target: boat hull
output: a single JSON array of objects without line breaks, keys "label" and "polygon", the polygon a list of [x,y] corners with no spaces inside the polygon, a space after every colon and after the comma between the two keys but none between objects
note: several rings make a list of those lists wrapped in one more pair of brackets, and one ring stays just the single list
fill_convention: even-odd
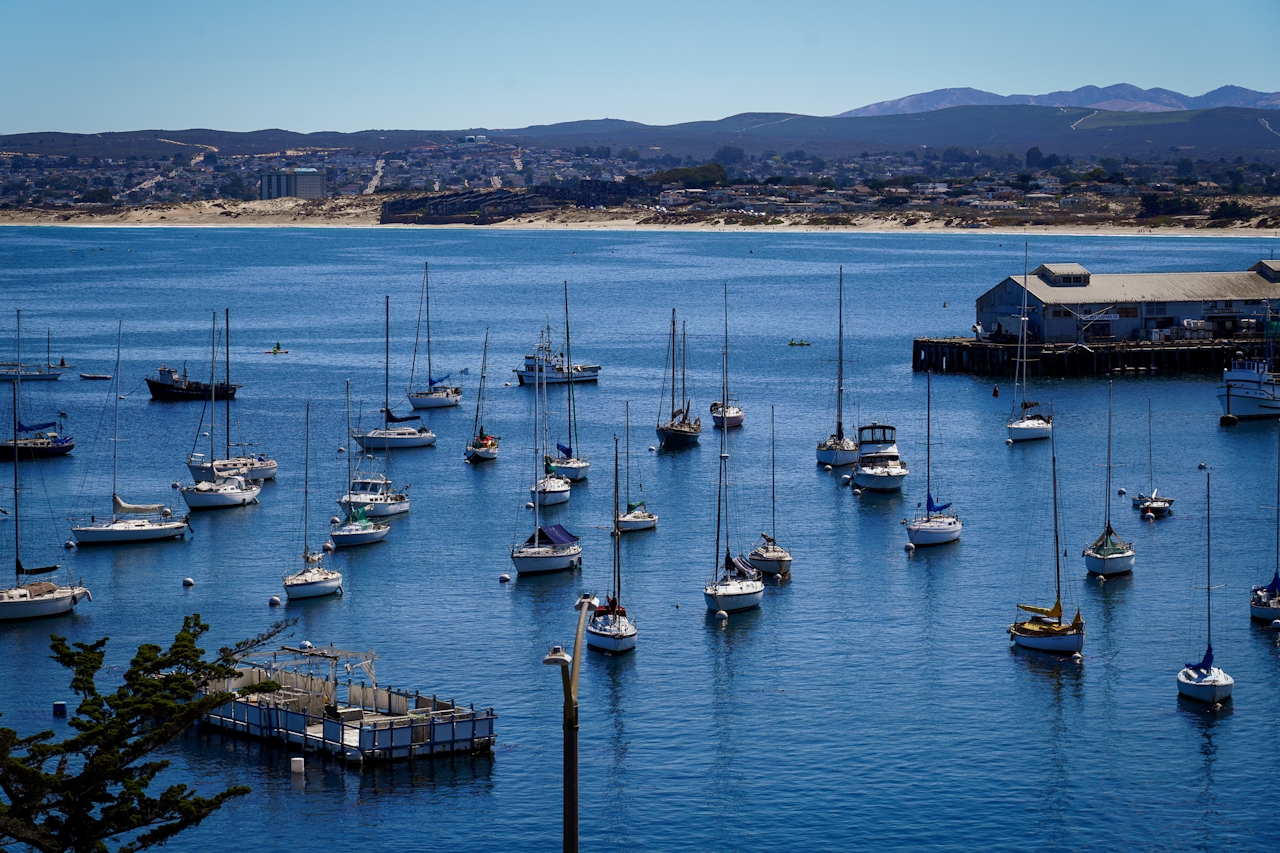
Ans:
[{"label": "boat hull", "polygon": [[385,539],[390,531],[390,526],[384,525],[376,527],[365,527],[358,525],[351,525],[352,529],[348,529],[345,525],[330,529],[330,540],[335,548],[351,547],[374,543]]},{"label": "boat hull", "polygon": [[1229,699],[1233,691],[1234,678],[1217,667],[1212,667],[1207,673],[1195,668],[1183,668],[1178,674],[1177,678],[1179,694],[1187,698],[1207,704],[1216,704]]},{"label": "boat hull", "polygon": [[704,588],[704,600],[709,611],[724,611],[728,613],[749,609],[759,606],[763,598],[764,584],[758,581],[733,581],[726,583],[710,584]]},{"label": "boat hull", "polygon": [[362,507],[367,518],[382,518],[407,513],[410,508],[410,499],[405,496],[402,500],[386,501],[371,501],[368,496],[353,496],[349,495],[338,498],[337,503],[345,509],[356,507]]},{"label": "boat hull", "polygon": [[722,410],[718,405],[713,404],[711,411],[713,426],[720,429],[742,427],[745,415],[741,408],[731,405],[726,410]]},{"label": "boat hull", "polygon": [[[147,377],[146,380],[152,400],[166,402],[207,400],[210,396],[210,390],[208,384],[204,383],[192,382],[186,387],[179,387]],[[236,390],[241,386],[218,383],[216,387],[216,399],[220,401],[230,398],[234,399]]]},{"label": "boat hull", "polygon": [[1266,604],[1260,603],[1253,599],[1250,605],[1250,614],[1251,618],[1267,622],[1269,624],[1280,619],[1280,599],[1275,599],[1273,604]]},{"label": "boat hull", "polygon": [[465,449],[464,458],[469,462],[474,462],[494,461],[498,456],[498,448],[494,447],[490,448],[478,448],[469,446]]},{"label": "boat hull", "polygon": [[342,578],[339,574],[336,578],[326,578],[313,581],[284,584],[287,597],[291,600],[297,600],[321,597],[335,594],[341,591],[342,585]]},{"label": "boat hull", "polygon": [[545,367],[541,372],[533,368],[523,368],[514,370],[520,385],[532,385],[537,381],[547,385],[556,384],[567,384],[572,380],[573,384],[597,382],[601,366],[591,365],[575,365],[571,380],[562,367]]},{"label": "boat hull", "polygon": [[188,469],[195,482],[211,482],[221,476],[242,476],[248,479],[261,480],[275,479],[278,472],[278,463],[273,460],[251,460],[245,458],[241,459],[218,460],[212,465],[206,462],[188,462]]},{"label": "boat hull", "polygon": [[571,490],[567,486],[563,488],[546,488],[541,486],[531,487],[530,490],[531,495],[535,496],[539,506],[552,506],[566,503],[570,500]]},{"label": "boat hull", "polygon": [[1102,556],[1087,550],[1084,553],[1084,559],[1087,572],[1092,575],[1103,577],[1108,577],[1125,574],[1132,572],[1135,564],[1136,554],[1130,551],[1114,555]]},{"label": "boat hull", "polygon": [[1082,651],[1085,639],[1083,631],[1075,633],[1037,635],[1031,636],[1015,631],[1012,625],[1009,631],[1012,642],[1019,647],[1031,650],[1056,654],[1074,654]]},{"label": "boat hull", "polygon": [[192,510],[216,509],[243,506],[255,503],[261,490],[260,486],[252,486],[244,488],[225,491],[215,490],[201,490],[195,487],[185,487],[181,489],[182,496],[188,507]]},{"label": "boat hull", "polygon": [[856,468],[853,477],[854,485],[866,491],[891,492],[901,490],[903,481],[909,472],[905,470],[891,473],[881,473],[870,469]]},{"label": "boat hull", "polygon": [[0,621],[41,618],[65,614],[71,611],[78,603],[81,598],[91,598],[87,589],[79,587],[60,587],[53,592],[32,597],[12,597],[12,590],[0,594]]},{"label": "boat hull", "polygon": [[73,527],[72,532],[77,544],[82,545],[116,544],[157,541],[183,537],[187,529],[187,520],[168,520],[161,522],[154,522],[143,519],[127,519],[109,523]]},{"label": "boat hull", "polygon": [[629,532],[654,529],[659,518],[654,514],[636,511],[630,513],[619,515],[617,519],[618,529],[623,532]]},{"label": "boat hull", "polygon": [[[1240,419],[1263,419],[1280,417],[1280,396],[1271,391],[1254,388],[1242,388],[1232,384],[1230,396],[1230,414]],[[1225,389],[1221,389],[1218,394],[1218,399],[1225,415],[1227,412],[1227,395]]]},{"label": "boat hull", "polygon": [[1052,430],[1052,423],[1038,419],[1027,419],[1010,422],[1007,426],[1009,439],[1015,442],[1019,442],[1046,439],[1050,437]]},{"label": "boat hull", "polygon": [[417,393],[407,396],[413,409],[432,409],[459,406],[461,399],[461,388],[452,388],[442,392],[436,391],[429,393]]},{"label": "boat hull", "polygon": [[436,435],[431,430],[417,430],[411,434],[407,432],[400,434],[391,433],[385,434],[378,430],[363,434],[357,434],[352,437],[364,451],[377,450],[400,449],[432,446],[436,441]]},{"label": "boat hull", "polygon": [[820,444],[816,451],[816,463],[823,465],[830,465],[834,468],[847,466],[856,463],[858,458],[858,451],[855,445],[843,448],[826,446]]},{"label": "boat hull", "polygon": [[[26,443],[20,439],[17,446],[17,454],[20,460],[28,460],[52,458],[69,454],[74,448],[74,440],[69,438],[63,440],[50,442]],[[15,456],[15,447],[12,439],[0,441],[0,461],[13,461]]]},{"label": "boat hull", "polygon": [[959,519],[949,516],[918,519],[907,523],[908,538],[912,545],[919,547],[926,547],[950,543],[959,540],[963,526]]},{"label": "boat hull", "polygon": [[656,427],[656,433],[662,447],[666,449],[676,449],[690,447],[697,444],[700,436],[700,429],[682,429],[663,426]]},{"label": "boat hull", "polygon": [[637,632],[633,627],[629,632],[624,630],[595,630],[589,625],[585,628],[584,637],[589,647],[601,651],[616,654],[634,650],[636,646]]},{"label": "boat hull", "polygon": [[557,474],[572,482],[578,482],[586,480],[588,476],[590,465],[589,460],[576,458],[566,459],[561,458],[554,461]]},{"label": "boat hull", "polygon": [[783,556],[770,552],[762,552],[760,548],[749,553],[747,559],[752,566],[764,574],[775,575],[785,575],[791,573],[792,557],[781,549]]},{"label": "boat hull", "polygon": [[567,547],[557,546],[553,547],[543,546],[512,549],[511,558],[518,575],[535,575],[570,570],[580,567],[582,550],[580,546],[574,545]]}]

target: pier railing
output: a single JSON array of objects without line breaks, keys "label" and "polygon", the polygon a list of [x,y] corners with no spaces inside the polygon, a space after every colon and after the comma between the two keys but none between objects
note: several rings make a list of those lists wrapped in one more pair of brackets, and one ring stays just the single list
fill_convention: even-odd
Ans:
[{"label": "pier railing", "polygon": [[[1227,368],[1237,352],[1254,359],[1264,357],[1265,343],[1261,337],[1152,341],[1091,341],[1085,346],[1063,343],[1027,345],[1025,363],[1027,374],[1033,377],[1099,376],[1121,371],[1214,372]],[[918,338],[913,342],[913,370],[1012,377],[1017,363],[1018,347],[1016,343],[1001,343],[977,340],[970,337]]]}]

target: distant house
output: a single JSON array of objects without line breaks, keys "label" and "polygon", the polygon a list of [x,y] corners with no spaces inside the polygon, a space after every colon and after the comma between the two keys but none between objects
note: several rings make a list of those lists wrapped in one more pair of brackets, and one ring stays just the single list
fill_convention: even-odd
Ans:
[{"label": "distant house", "polygon": [[326,174],[313,168],[291,168],[282,170],[265,172],[261,177],[260,198],[265,200],[283,197],[295,197],[307,199],[322,199],[327,197]]}]

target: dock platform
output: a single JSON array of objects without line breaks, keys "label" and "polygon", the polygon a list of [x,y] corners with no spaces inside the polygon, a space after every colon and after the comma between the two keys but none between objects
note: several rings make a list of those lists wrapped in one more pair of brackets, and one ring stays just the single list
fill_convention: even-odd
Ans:
[{"label": "dock platform", "polygon": [[[1246,358],[1264,357],[1264,340],[1260,337],[1152,342],[1134,341],[1092,341],[1086,346],[1061,343],[1047,344],[1027,343],[1026,368],[1028,375],[1047,377],[1099,376],[1125,371],[1146,372],[1152,371],[1213,373],[1227,368],[1236,353],[1243,353]],[[914,340],[912,364],[915,371],[1013,377],[1017,360],[1018,344],[984,341],[969,337],[919,338]]]}]

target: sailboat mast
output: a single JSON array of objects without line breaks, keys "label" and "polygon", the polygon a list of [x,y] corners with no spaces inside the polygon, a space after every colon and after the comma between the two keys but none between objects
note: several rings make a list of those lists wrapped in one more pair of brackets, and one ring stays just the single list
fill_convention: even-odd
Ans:
[{"label": "sailboat mast", "polygon": [[681,399],[683,410],[682,420],[687,422],[689,412],[690,402],[688,398],[686,382],[687,354],[687,321],[682,321],[681,326]]},{"label": "sailboat mast", "polygon": [[210,446],[210,453],[209,460],[211,477],[216,477],[214,462],[216,455],[215,447],[216,437],[216,310],[212,310],[211,353],[210,409],[211,413]]},{"label": "sailboat mast", "polygon": [[[383,409],[384,421],[384,431],[389,428],[389,419],[390,415],[389,408],[389,293],[384,298],[384,384],[384,405]],[[388,441],[386,447],[390,446]]]},{"label": "sailboat mast", "polygon": [[618,441],[615,433],[615,439],[614,501],[613,558],[613,573],[614,601],[621,602],[620,540],[619,519],[619,478]]},{"label": "sailboat mast", "polygon": [[1109,380],[1108,427],[1107,440],[1106,487],[1104,497],[1106,530],[1110,531],[1111,506],[1111,479],[1112,457],[1112,415],[1113,383]]},{"label": "sailboat mast", "polygon": [[1015,367],[1015,416],[1019,415],[1018,408],[1021,402],[1025,401],[1025,392],[1026,370],[1025,366],[1026,352],[1028,271],[1029,263],[1029,243],[1024,243],[1024,268],[1022,302],[1022,309],[1020,315],[1018,355]]},{"label": "sailboat mast", "polygon": [[926,372],[927,386],[927,404],[926,427],[926,490],[927,496],[926,501],[926,515],[931,511],[928,505],[931,500],[931,371]]},{"label": "sailboat mast", "polygon": [[[47,329],[46,365],[49,370],[53,367],[51,360],[51,329]],[[21,365],[19,365],[19,372],[21,368]]]},{"label": "sailboat mast", "polygon": [[1058,624],[1062,623],[1061,606],[1061,587],[1060,564],[1061,550],[1059,532],[1058,487],[1056,473],[1056,440],[1051,433],[1051,440],[1053,444],[1051,461],[1052,483],[1053,511],[1054,537],[1055,579],[1056,591],[1056,608],[1058,612]]},{"label": "sailboat mast", "polygon": [[[724,341],[723,350],[725,355],[726,365],[726,375],[721,403],[722,409],[722,416],[727,418],[728,396],[727,367],[727,357],[729,349],[729,331],[728,318],[727,295],[727,279],[724,283]],[[728,425],[726,420],[726,429]]]},{"label": "sailboat mast", "polygon": [[120,373],[119,369],[120,363],[121,341],[122,321],[118,321],[117,352],[115,363],[114,425],[113,452],[113,481],[112,485],[113,505],[113,522],[115,518],[115,511],[114,500],[117,493],[117,478],[118,430],[119,418],[118,413],[119,407]]},{"label": "sailboat mast", "polygon": [[836,437],[838,441],[843,441],[844,437],[843,424],[843,398],[844,386],[843,381],[844,347],[843,300],[843,269],[842,264],[839,268],[838,344],[837,367],[837,402]]},{"label": "sailboat mast", "polygon": [[1207,541],[1206,564],[1207,621],[1206,637],[1207,645],[1211,648],[1212,585],[1211,580],[1211,557],[1212,553],[1211,530],[1211,472],[1206,471],[1206,537]]},{"label": "sailboat mast", "polygon": [[1153,486],[1153,444],[1151,400],[1149,396],[1148,402],[1149,418],[1149,480],[1148,497],[1151,497],[1150,493],[1154,491]]},{"label": "sailboat mast", "polygon": [[20,309],[16,309],[17,325],[17,369],[13,384],[13,441],[14,453],[13,476],[15,568],[16,587],[21,584],[21,571],[19,536],[19,460],[21,455],[18,442],[19,426],[19,409],[21,368],[21,332]]},{"label": "sailboat mast", "polygon": [[1276,535],[1275,550],[1276,572],[1277,576],[1280,576],[1280,431],[1277,431],[1277,482],[1276,486],[1277,490],[1276,511]]},{"label": "sailboat mast", "polygon": [[676,309],[672,308],[671,333],[671,383],[670,406],[670,416],[672,421],[674,421],[676,409],[675,402],[675,396],[676,354]]},{"label": "sailboat mast", "polygon": [[771,535],[776,541],[776,455],[775,422],[774,407],[771,405],[771,514],[772,518],[771,525]]},{"label": "sailboat mast", "polygon": [[481,370],[475,415],[473,426],[473,442],[479,435],[479,429],[481,425],[481,419],[487,368],[487,346],[489,334],[489,327],[486,327],[486,331],[482,353],[482,359]]},{"label": "sailboat mast", "polygon": [[425,307],[426,321],[426,329],[427,335],[426,344],[428,367],[428,393],[433,389],[433,370],[432,363],[430,317],[429,272],[429,262],[425,262],[424,273],[424,282],[423,291]]},{"label": "sailboat mast", "polygon": [[[729,496],[727,467],[728,459],[728,447],[727,438],[728,428],[721,430],[722,460],[725,481],[724,492],[725,520],[725,533],[726,555],[731,552],[730,537],[729,510]],[[727,353],[723,353],[722,358],[722,399],[726,399],[727,391]]]},{"label": "sailboat mast", "polygon": [[[349,377],[346,381],[346,436],[344,444],[347,448],[347,467],[348,471],[347,484],[348,495],[350,493],[353,476],[352,454],[350,450],[352,432],[351,427],[350,386]],[[349,498],[346,502],[347,512],[347,520],[351,521],[354,517],[354,504]]]},{"label": "sailboat mast", "polygon": [[578,447],[578,439],[576,427],[576,407],[573,387],[573,366],[571,356],[571,341],[567,279],[564,283],[565,328],[565,362],[567,393],[567,427],[572,451]]},{"label": "sailboat mast", "polygon": [[226,425],[225,430],[226,458],[231,459],[230,445],[231,395],[230,382],[230,368],[229,307],[225,309],[224,331],[225,345],[225,380],[227,387],[227,392],[225,402],[225,415]]},{"label": "sailboat mast", "polygon": [[535,371],[534,403],[535,407],[533,424],[534,428],[533,442],[535,463],[534,470],[534,493],[533,506],[535,517],[534,543],[536,548],[540,543],[540,512],[541,496],[539,492],[539,487],[542,476],[542,462],[540,450],[539,415],[541,403],[541,389],[545,382],[545,362],[539,358]]},{"label": "sailboat mast", "polygon": [[[626,494],[628,509],[630,511],[631,496],[630,477],[630,460],[631,456],[630,452],[629,403],[629,399],[625,403],[625,423],[626,445],[626,455],[627,459],[626,468]],[[1277,530],[1277,548],[1278,560],[1280,560],[1280,523],[1278,523]],[[1280,473],[1278,473],[1278,493],[1280,493]]]},{"label": "sailboat mast", "polygon": [[309,451],[310,435],[309,425],[310,421],[310,400],[306,405],[304,451],[304,512],[303,527],[304,549],[303,554],[304,558],[309,557],[308,530],[309,508],[309,463],[310,455]]}]

